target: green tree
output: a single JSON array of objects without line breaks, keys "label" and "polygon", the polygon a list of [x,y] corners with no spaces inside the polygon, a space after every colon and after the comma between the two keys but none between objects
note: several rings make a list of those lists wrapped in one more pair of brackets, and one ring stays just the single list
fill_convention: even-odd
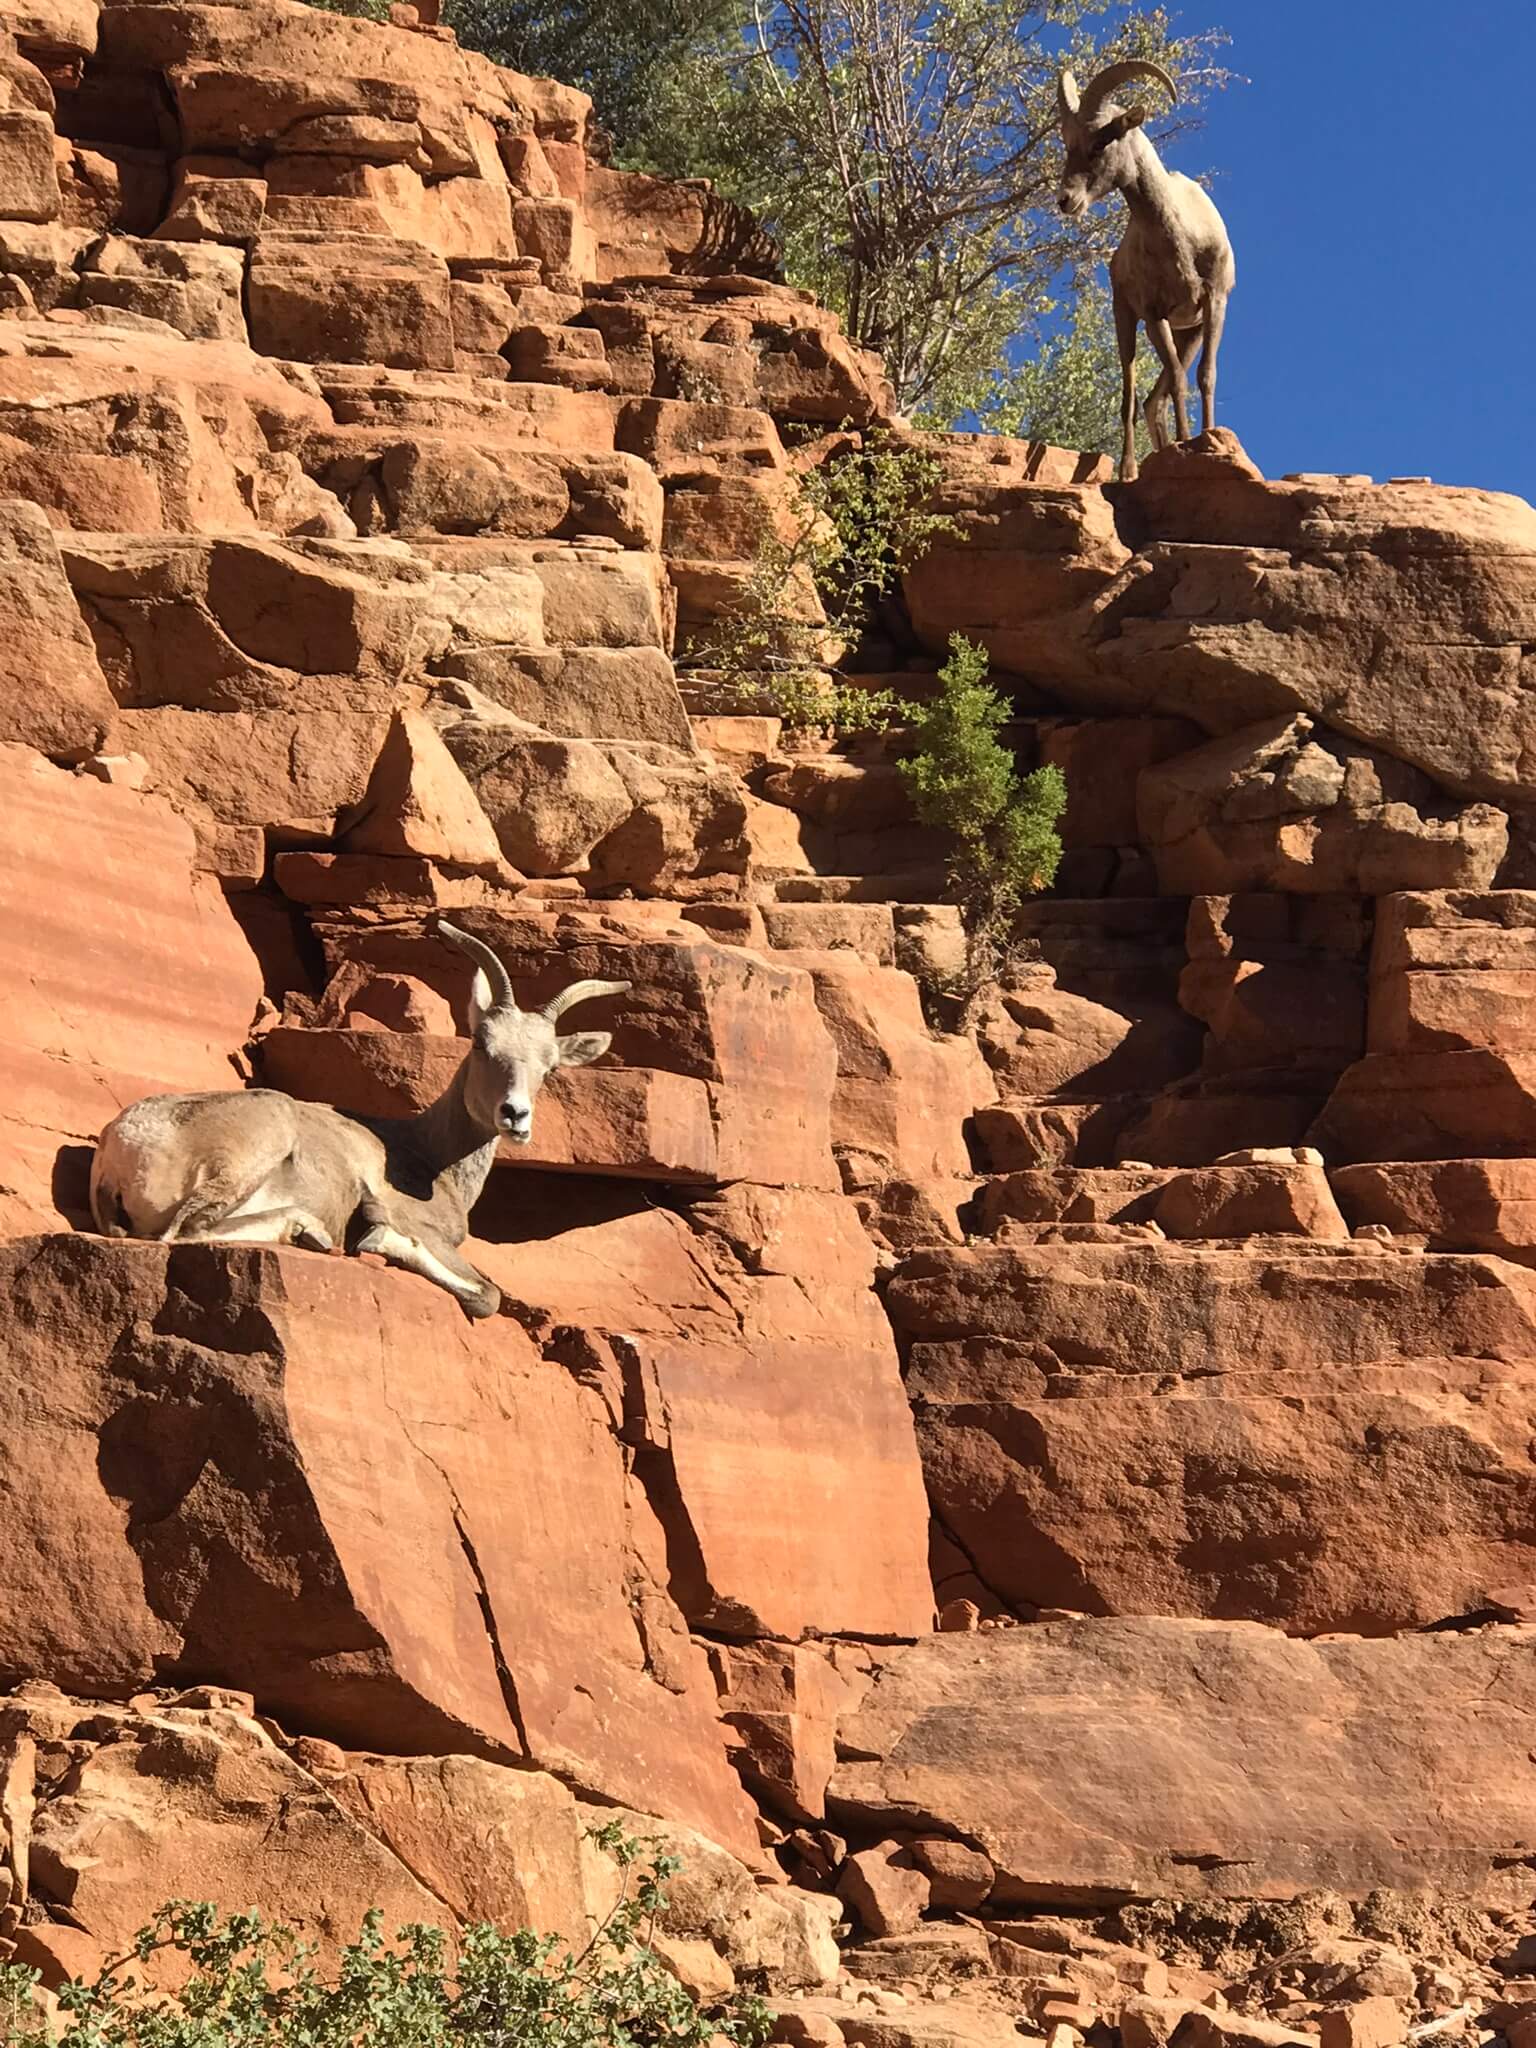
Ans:
[{"label": "green tree", "polygon": [[1083,75],[1121,56],[1151,57],[1180,80],[1184,118],[1222,74],[1212,63],[1216,35],[1175,36],[1163,8],[1115,0],[760,0],[744,35],[731,30],[670,68],[643,125],[627,142],[633,159],[674,175],[709,175],[729,197],[755,210],[782,244],[787,274],[839,312],[853,337],[883,355],[904,411],[943,427],[971,415],[990,426],[1005,403],[1019,342],[1040,332],[1066,276],[1083,279],[1119,237],[1119,208],[1065,222],[1053,203],[1060,165],[1055,80],[1064,57]]},{"label": "green tree", "polygon": [[[129,1954],[106,1965],[92,1982],[70,1982],[57,1995],[63,2020],[50,2024],[35,2005],[36,1972],[0,1965],[0,2038],[11,2048],[706,2048],[720,2037],[732,2048],[760,2048],[770,2028],[766,2009],[755,1999],[734,1999],[718,2007],[699,2006],[646,1945],[678,1862],[662,1855],[644,1862],[642,1848],[611,1825],[596,1834],[626,1873],[619,1901],[586,1946],[574,1952],[554,1937],[476,1925],[462,1931],[453,1956],[440,1928],[408,1925],[386,1944],[376,1911],[328,1969],[289,1929],[240,1912],[223,1919],[212,1905],[172,1902],[139,1934]],[[167,1949],[185,1958],[184,1982],[172,1993],[146,1993],[133,1974]]]},{"label": "green tree", "polygon": [[741,0],[446,0],[442,15],[464,44],[513,69],[579,86],[592,95],[597,118],[620,154],[641,144],[653,121],[657,102],[689,57],[740,32],[743,17]]}]

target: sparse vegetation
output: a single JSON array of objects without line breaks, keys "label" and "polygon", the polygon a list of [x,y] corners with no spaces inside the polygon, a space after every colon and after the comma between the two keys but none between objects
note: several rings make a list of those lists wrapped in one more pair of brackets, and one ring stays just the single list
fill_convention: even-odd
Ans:
[{"label": "sparse vegetation", "polygon": [[953,521],[928,509],[941,472],[937,461],[920,448],[877,433],[801,476],[786,508],[787,534],[767,525],[760,538],[751,573],[732,612],[695,653],[694,662],[711,673],[710,693],[725,707],[780,715],[792,728],[829,727],[846,734],[882,728],[898,716],[897,700],[891,692],[871,692],[851,684],[836,666],[867,630],[875,608],[939,536],[955,531]]},{"label": "sparse vegetation", "polygon": [[[705,2048],[712,2042],[759,2048],[770,2028],[766,2007],[747,1997],[713,2009],[700,2006],[646,1946],[678,1862],[646,1851],[611,1824],[595,1837],[618,1861],[625,1878],[617,1904],[584,1948],[573,1952],[556,1938],[524,1931],[505,1936],[486,1924],[466,1928],[452,1951],[440,1928],[408,1925],[388,1944],[376,1911],[328,1968],[287,1928],[246,1912],[221,1917],[214,1905],[171,1902],[138,1935],[130,1953],[109,1963],[92,1983],[74,1982],[58,1991],[58,2019],[46,2017],[35,2000],[36,1973],[13,1966],[0,1967],[0,2039],[10,2048]],[[147,1995],[134,1973],[168,1950],[186,1958],[189,1972],[178,1990]]]},{"label": "sparse vegetation", "polygon": [[[765,532],[739,605],[695,659],[708,664],[710,696],[721,708],[778,715],[790,729],[824,729],[846,737],[907,726],[913,752],[899,764],[920,821],[951,836],[947,881],[968,933],[963,998],[994,977],[1008,953],[1023,900],[1052,882],[1063,850],[1055,828],[1068,795],[1060,770],[1048,765],[1023,775],[1000,735],[1014,713],[1009,699],[990,682],[986,651],[956,634],[930,699],[911,702],[891,688],[867,688],[834,667],[843,650],[856,646],[877,604],[940,536],[956,531],[953,520],[929,510],[940,466],[920,448],[872,435],[863,445],[804,475],[793,497],[794,538]],[[821,605],[804,602],[813,587]]]}]

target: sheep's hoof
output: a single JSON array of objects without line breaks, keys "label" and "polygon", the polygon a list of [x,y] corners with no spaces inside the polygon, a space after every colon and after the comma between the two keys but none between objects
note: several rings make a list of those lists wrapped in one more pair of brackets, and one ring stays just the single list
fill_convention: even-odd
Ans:
[{"label": "sheep's hoof", "polygon": [[486,1319],[498,1315],[502,1300],[501,1290],[487,1282],[482,1291],[473,1296],[460,1296],[462,1306],[467,1316],[475,1320]]}]

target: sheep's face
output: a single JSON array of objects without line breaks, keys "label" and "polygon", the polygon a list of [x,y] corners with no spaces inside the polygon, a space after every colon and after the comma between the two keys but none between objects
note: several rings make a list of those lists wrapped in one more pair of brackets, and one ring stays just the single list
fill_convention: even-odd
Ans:
[{"label": "sheep's face", "polygon": [[1064,113],[1061,126],[1066,155],[1058,196],[1059,209],[1070,218],[1082,215],[1088,207],[1131,182],[1135,173],[1135,153],[1131,138],[1148,117],[1148,108],[1139,105],[1126,109],[1108,101],[1088,122]]},{"label": "sheep's face", "polygon": [[473,1037],[465,1093],[466,1108],[481,1129],[494,1130],[517,1144],[528,1144],[532,1138],[534,1100],[547,1077],[556,1067],[589,1064],[609,1049],[613,1034],[603,1031],[561,1034],[542,1013],[484,1005],[478,975],[473,1008]]}]

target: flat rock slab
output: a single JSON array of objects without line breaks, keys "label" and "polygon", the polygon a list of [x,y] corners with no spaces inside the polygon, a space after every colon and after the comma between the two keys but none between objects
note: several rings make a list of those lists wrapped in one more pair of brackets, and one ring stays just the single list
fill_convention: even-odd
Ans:
[{"label": "flat rock slab", "polygon": [[1348,1638],[1302,1642],[1256,1626],[1145,1619],[1069,1621],[971,1636],[939,1635],[890,1656],[859,1710],[843,1719],[828,1809],[883,1830],[936,1826],[980,1845],[998,1869],[994,1901],[1092,1903],[1138,1896],[1287,1898],[1320,1886],[1357,1899],[1375,1887],[1437,1890],[1498,1907],[1527,1902],[1536,1843],[1536,1629],[1504,1629],[1370,1641]]}]

